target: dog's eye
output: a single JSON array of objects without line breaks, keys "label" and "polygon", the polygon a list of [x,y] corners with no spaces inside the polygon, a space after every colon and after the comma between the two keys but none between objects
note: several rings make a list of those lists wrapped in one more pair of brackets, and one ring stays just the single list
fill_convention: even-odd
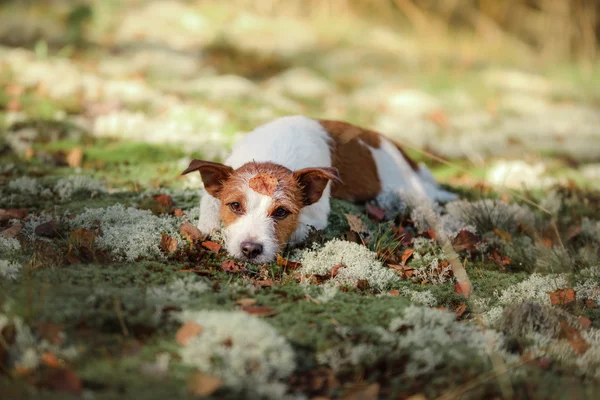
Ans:
[{"label": "dog's eye", "polygon": [[276,219],[283,219],[289,215],[290,213],[289,211],[282,207],[278,207],[271,215],[272,217]]},{"label": "dog's eye", "polygon": [[233,202],[228,204],[229,208],[230,206],[231,211],[237,214],[243,213],[242,212],[242,208],[240,204],[241,203],[235,202]]}]

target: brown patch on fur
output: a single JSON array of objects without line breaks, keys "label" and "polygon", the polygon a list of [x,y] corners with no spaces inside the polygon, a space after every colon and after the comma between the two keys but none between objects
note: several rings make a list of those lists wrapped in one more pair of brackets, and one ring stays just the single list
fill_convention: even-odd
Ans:
[{"label": "brown patch on fur", "polygon": [[278,186],[279,182],[277,178],[272,175],[268,173],[259,173],[249,180],[249,187],[258,193],[272,197],[274,193]]},{"label": "brown patch on fur", "polygon": [[[290,213],[285,219],[279,220],[275,220],[275,232],[276,238],[282,249],[286,245],[289,239],[298,227],[298,223],[299,213]],[[282,205],[275,204],[273,208],[269,212],[270,214]]]},{"label": "brown patch on fur", "polygon": [[[222,188],[220,217],[226,227],[233,223],[246,212],[246,201],[243,189],[246,184],[259,193],[273,197],[274,203],[269,211],[269,215],[281,206],[291,212],[287,217],[281,220],[275,220],[275,235],[279,244],[283,247],[297,228],[299,213],[303,205],[303,198],[301,189],[291,170],[280,165],[267,162],[260,163],[252,162],[244,165],[232,173],[224,184]],[[227,204],[237,201],[242,207],[242,215],[232,212]]]},{"label": "brown patch on fur", "polygon": [[379,135],[372,131],[367,131],[344,122],[330,121],[319,121],[329,134],[332,140],[331,144],[332,164],[339,172],[343,184],[333,182],[331,193],[333,197],[356,202],[366,202],[376,197],[381,191],[381,185],[375,161],[370,151],[366,145],[377,148],[380,144]]},{"label": "brown patch on fur", "polygon": [[190,163],[187,169],[183,171],[181,175],[184,175],[197,170],[201,175],[206,191],[214,197],[219,198],[223,184],[234,171],[232,167],[222,164],[213,162],[194,159]]},{"label": "brown patch on fur", "polygon": [[[375,131],[353,125],[342,121],[322,120],[317,120],[337,143],[345,144],[352,141],[362,141],[368,146],[376,149],[380,147],[382,135]],[[417,163],[406,154],[402,147],[392,141],[394,145],[401,153],[404,158],[414,171],[418,171],[419,167]]]},{"label": "brown patch on fur", "polygon": [[352,141],[356,141],[360,140],[369,146],[376,149],[380,147],[381,141],[380,134],[374,131],[356,126],[342,121],[324,120],[317,120],[321,125],[337,142],[344,144]]},{"label": "brown patch on fur", "polygon": [[[333,167],[337,168],[343,184],[333,182],[331,193],[333,197],[361,203],[374,199],[381,191],[381,184],[375,161],[368,147],[376,149],[381,146],[382,136],[377,132],[359,127],[342,121],[317,120],[329,134],[332,140],[331,145],[332,161]],[[394,143],[412,169],[416,171],[420,168],[414,161],[407,156],[403,149]]]},{"label": "brown patch on fur", "polygon": [[[223,186],[221,194],[221,200],[220,217],[223,222],[225,226],[227,226],[235,222],[238,218],[244,214],[246,210],[245,206],[246,206],[245,196],[243,192],[238,189],[240,188],[230,185],[226,182]],[[234,212],[230,209],[229,204],[233,202],[237,202],[241,204],[242,210],[240,214]]]},{"label": "brown patch on fur", "polygon": [[307,168],[295,171],[293,175],[295,179],[300,185],[303,196],[303,204],[306,206],[316,202],[320,199],[325,188],[330,181],[340,183],[342,182],[336,169],[324,167],[325,168]]}]

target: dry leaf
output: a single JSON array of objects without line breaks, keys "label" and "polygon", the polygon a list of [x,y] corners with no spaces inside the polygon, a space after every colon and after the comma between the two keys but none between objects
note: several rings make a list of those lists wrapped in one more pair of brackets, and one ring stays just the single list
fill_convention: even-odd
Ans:
[{"label": "dry leaf", "polygon": [[199,372],[195,372],[189,377],[187,386],[190,394],[197,396],[206,397],[211,395],[223,385],[223,381],[216,377]]},{"label": "dry leaf", "polygon": [[243,298],[238,300],[235,302],[243,307],[247,307],[255,305],[257,302],[257,300],[253,298]]},{"label": "dry leaf", "polygon": [[592,325],[592,321],[586,317],[582,316],[580,316],[579,315],[578,320],[580,324],[583,329],[587,328]]},{"label": "dry leaf", "polygon": [[61,364],[59,360],[54,354],[49,352],[44,352],[41,357],[41,361],[47,366],[53,368],[57,368],[61,367]]},{"label": "dry leaf", "polygon": [[388,264],[388,267],[393,269],[401,276],[406,279],[412,277],[414,274],[414,268],[401,265],[392,264]]},{"label": "dry leaf", "polygon": [[361,290],[362,291],[368,290],[370,286],[367,280],[358,280],[356,285],[357,289]]},{"label": "dry leaf", "polygon": [[382,209],[376,206],[369,203],[367,203],[366,206],[366,212],[368,217],[372,220],[376,222],[380,222],[384,220],[385,218],[385,211]]},{"label": "dry leaf", "polygon": [[454,286],[454,292],[458,294],[463,295],[468,298],[470,294],[470,290],[471,290],[469,282],[456,282]]},{"label": "dry leaf", "polygon": [[390,291],[388,294],[391,296],[399,296],[400,293],[399,292],[396,288],[395,290]]},{"label": "dry leaf", "polygon": [[81,147],[75,147],[70,151],[66,157],[66,161],[69,166],[73,168],[76,168],[81,166],[82,165],[83,157],[83,151]]},{"label": "dry leaf", "polygon": [[28,214],[28,209],[26,208],[21,208],[17,209],[0,209],[0,222],[5,221],[11,219],[21,219],[25,218]]},{"label": "dry leaf", "polygon": [[565,321],[561,321],[561,333],[569,342],[572,348],[577,354],[582,355],[591,347],[580,334],[579,330],[571,326]]},{"label": "dry leaf", "polygon": [[495,264],[499,266],[504,270],[506,266],[511,263],[512,259],[510,257],[501,255],[495,250],[493,250],[489,257]]},{"label": "dry leaf", "polygon": [[466,310],[467,307],[466,304],[462,303],[464,304],[459,305],[454,311],[457,317],[458,318],[459,318],[463,315]]},{"label": "dry leaf", "polygon": [[278,186],[279,183],[277,178],[271,174],[265,173],[259,173],[249,180],[249,187],[258,193],[268,196],[272,197],[274,192]]},{"label": "dry leaf", "polygon": [[38,332],[41,337],[51,343],[51,344],[58,345],[62,344],[64,337],[63,333],[64,329],[63,325],[51,323],[42,323],[38,325]]},{"label": "dry leaf", "polygon": [[180,217],[185,215],[184,211],[182,210],[183,209],[177,208],[173,210],[173,212],[175,216],[179,216]]},{"label": "dry leaf", "polygon": [[253,281],[253,285],[259,287],[272,287],[274,284],[272,280],[271,279],[267,279],[265,280],[255,280]]},{"label": "dry leaf", "polygon": [[587,308],[593,308],[595,307],[595,303],[594,300],[590,299],[586,299],[585,298],[584,303]]},{"label": "dry leaf", "polygon": [[559,289],[553,292],[548,292],[550,299],[551,303],[555,305],[563,305],[571,303],[576,300],[576,294],[573,288],[566,289]]},{"label": "dry leaf", "polygon": [[294,270],[298,269],[302,267],[302,264],[299,262],[294,262],[282,257],[280,254],[277,254],[277,259],[276,264],[281,267],[290,270]]},{"label": "dry leaf", "polygon": [[0,235],[1,236],[5,238],[14,238],[18,236],[18,235],[21,231],[23,227],[24,226],[20,223],[15,223],[15,224],[1,232]]},{"label": "dry leaf", "polygon": [[401,260],[402,265],[406,265],[406,264],[408,260],[414,253],[414,249],[407,249],[402,253]]},{"label": "dry leaf", "polygon": [[277,311],[267,306],[255,306],[251,305],[251,306],[242,307],[242,310],[247,313],[254,316],[261,317],[268,317],[277,314]]},{"label": "dry leaf", "polygon": [[160,244],[160,246],[163,252],[168,253],[173,253],[177,248],[177,243],[176,239],[173,238],[163,232]]},{"label": "dry leaf", "polygon": [[59,236],[59,234],[57,230],[56,223],[55,221],[48,221],[50,222],[43,223],[37,226],[34,230],[34,231],[36,235],[48,238],[55,238]]},{"label": "dry leaf", "polygon": [[158,194],[151,197],[160,205],[168,210],[172,209],[173,203],[172,197],[166,194]]},{"label": "dry leaf", "polygon": [[350,389],[350,393],[347,394],[341,397],[342,400],[377,400],[379,397],[380,385],[376,382],[365,387],[361,385],[359,388],[355,387]]},{"label": "dry leaf", "polygon": [[472,252],[476,251],[476,246],[479,242],[479,238],[471,232],[466,230],[461,230],[453,240],[452,244],[455,250],[458,251],[466,250]]},{"label": "dry leaf", "polygon": [[512,237],[509,233],[505,231],[495,227],[494,229],[493,227],[493,232],[497,235],[502,239],[506,241],[512,241]]},{"label": "dry leaf", "polygon": [[203,247],[209,250],[214,253],[218,254],[222,246],[220,244],[210,241],[203,241],[201,244]]},{"label": "dry leaf", "polygon": [[76,229],[70,232],[69,238],[72,244],[90,249],[92,248],[96,238],[97,238],[98,234],[97,232],[85,229]]},{"label": "dry leaf", "polygon": [[240,266],[235,260],[229,259],[228,260],[224,260],[221,264],[221,269],[226,272],[230,272],[232,273],[237,272],[240,270]]},{"label": "dry leaf", "polygon": [[340,269],[347,267],[343,264],[341,263],[332,267],[331,272],[331,278],[335,278],[338,274]]},{"label": "dry leaf", "polygon": [[360,217],[361,216],[349,214],[344,214],[349,224],[351,231],[355,232],[359,234],[368,232],[368,230],[366,226]]},{"label": "dry leaf", "polygon": [[203,236],[200,230],[195,226],[190,223],[186,222],[186,223],[182,224],[179,229],[181,234],[189,241],[194,241],[203,239]]},{"label": "dry leaf", "polygon": [[203,327],[194,322],[190,322],[188,321],[183,324],[179,329],[176,334],[176,342],[183,346],[189,344],[192,339],[197,336],[203,331]]},{"label": "dry leaf", "polygon": [[82,390],[82,383],[80,378],[71,370],[64,368],[57,368],[52,370],[40,384],[42,386],[58,392],[64,392],[79,395]]}]

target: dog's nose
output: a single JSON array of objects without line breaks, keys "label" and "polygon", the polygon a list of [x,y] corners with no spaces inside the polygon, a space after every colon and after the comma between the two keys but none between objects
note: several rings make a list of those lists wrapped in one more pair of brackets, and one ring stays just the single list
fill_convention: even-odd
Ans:
[{"label": "dog's nose", "polygon": [[256,257],[262,253],[263,247],[261,244],[246,241],[241,243],[241,248],[242,252],[247,258],[251,259]]}]

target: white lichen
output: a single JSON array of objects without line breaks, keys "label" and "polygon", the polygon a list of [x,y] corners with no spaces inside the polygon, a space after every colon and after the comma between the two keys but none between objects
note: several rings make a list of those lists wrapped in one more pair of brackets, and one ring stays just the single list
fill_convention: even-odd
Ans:
[{"label": "white lichen", "polygon": [[22,265],[13,261],[5,260],[0,259],[0,275],[3,279],[12,280],[16,280],[20,276]]},{"label": "white lichen", "polygon": [[11,252],[13,252],[21,250],[21,245],[19,241],[15,238],[8,238],[1,235],[0,236],[0,252],[3,254]]},{"label": "white lichen", "polygon": [[319,289],[321,289],[321,293],[317,296],[314,299],[321,303],[326,303],[333,299],[335,297],[339,290],[338,286],[326,283]]},{"label": "white lichen", "polygon": [[[486,363],[490,353],[498,353],[507,361],[513,361],[513,357],[503,351],[504,341],[502,334],[490,329],[485,330],[477,326],[456,321],[456,316],[452,313],[426,307],[410,305],[404,310],[401,316],[392,319],[387,328],[376,328],[368,343],[360,344],[357,349],[356,343],[345,341],[339,345],[318,353],[316,357],[320,364],[329,366],[337,371],[347,367],[360,365],[365,366],[387,359],[406,359],[406,367],[402,376],[412,379],[425,376],[436,371],[441,367],[458,363],[471,363],[478,359],[482,363]],[[338,329],[339,336],[350,336],[353,332],[352,328]]]},{"label": "white lichen", "polygon": [[182,242],[178,229],[177,217],[168,216],[155,216],[148,210],[140,210],[132,207],[126,208],[120,204],[104,208],[88,209],[68,222],[72,228],[101,229],[101,234],[94,243],[101,249],[110,251],[113,256],[121,260],[134,261],[141,257],[165,258],[161,251],[160,244],[163,232],[175,239],[180,243]]},{"label": "white lichen", "polygon": [[181,315],[181,321],[196,323],[203,328],[202,332],[192,339],[190,343],[180,349],[180,353],[183,363],[197,368],[202,371],[220,378],[230,387],[244,393],[257,395],[273,399],[284,399],[287,388],[284,381],[295,370],[295,359],[293,350],[287,340],[265,321],[242,312],[210,311],[184,311]]},{"label": "white lichen", "polygon": [[25,176],[9,181],[8,185],[9,189],[15,192],[23,194],[32,195],[36,195],[41,191],[42,187],[36,179]]},{"label": "white lichen", "polygon": [[498,200],[484,199],[473,202],[463,201],[458,201],[452,202],[446,205],[446,211],[448,215],[462,221],[466,224],[476,227],[478,232],[483,233],[490,231],[496,228],[512,233],[517,231],[519,225],[524,226],[533,226],[535,219],[533,212],[529,209],[516,203],[508,203]]},{"label": "white lichen", "polygon": [[377,258],[377,254],[371,251],[366,247],[356,243],[334,239],[319,248],[302,251],[300,255],[302,266],[300,272],[304,275],[330,275],[332,267],[342,263],[344,267],[338,269],[337,275],[331,279],[332,282],[347,285],[354,286],[361,280],[366,280],[372,288],[383,290],[400,280],[397,274],[384,266]]},{"label": "white lichen", "polygon": [[430,290],[424,290],[420,291],[414,290],[407,288],[403,288],[400,292],[400,294],[407,297],[414,303],[425,306],[431,307],[435,307],[438,305],[438,301]]},{"label": "white lichen", "polygon": [[102,194],[107,192],[106,186],[101,182],[93,177],[82,175],[72,175],[67,177],[59,179],[55,185],[54,190],[61,200],[67,200],[77,193],[87,193],[90,197],[94,197],[99,194]]},{"label": "white lichen", "polygon": [[147,289],[147,296],[151,301],[162,304],[180,304],[192,300],[197,296],[205,292],[209,289],[209,285],[204,281],[199,279],[194,276],[184,276],[184,277],[176,279],[166,285]]},{"label": "white lichen", "polygon": [[552,274],[544,275],[533,272],[529,278],[505,289],[498,298],[499,303],[503,305],[518,303],[530,300],[546,304],[550,304],[550,297],[548,293],[561,289],[570,288],[567,274]]}]

